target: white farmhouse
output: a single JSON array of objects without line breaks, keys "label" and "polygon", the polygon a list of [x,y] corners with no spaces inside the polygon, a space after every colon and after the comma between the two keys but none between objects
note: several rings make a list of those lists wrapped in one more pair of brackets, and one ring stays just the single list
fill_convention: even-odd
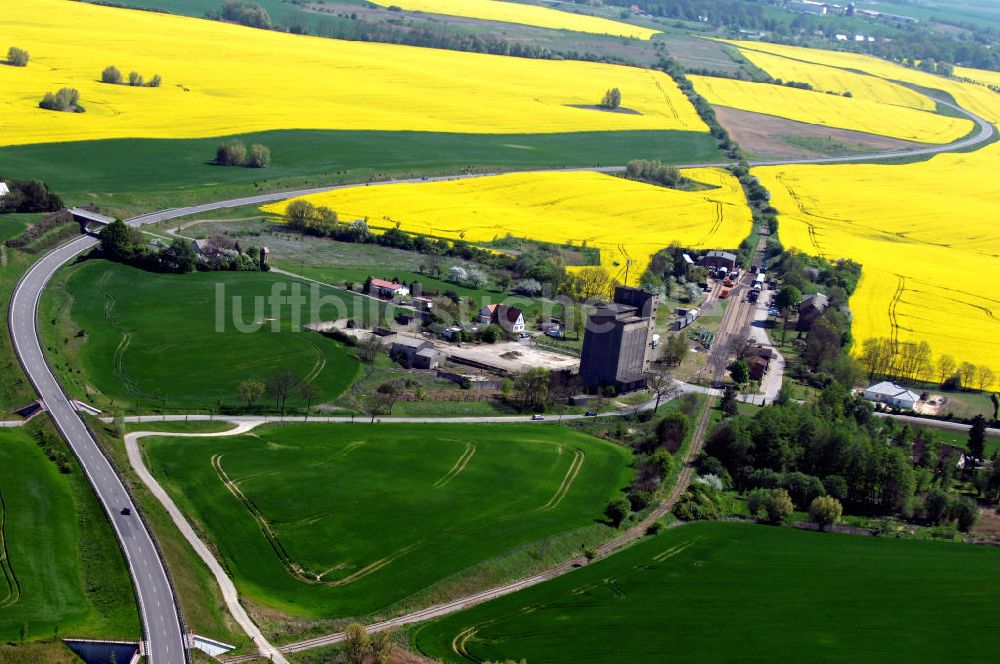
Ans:
[{"label": "white farmhouse", "polygon": [[899,409],[912,410],[919,400],[919,395],[910,390],[901,387],[889,381],[884,381],[866,388],[863,395],[866,400],[886,404]]}]

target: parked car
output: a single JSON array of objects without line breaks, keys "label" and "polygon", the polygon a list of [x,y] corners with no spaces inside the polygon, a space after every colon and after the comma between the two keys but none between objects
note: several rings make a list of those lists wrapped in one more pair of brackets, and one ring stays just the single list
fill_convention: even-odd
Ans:
[{"label": "parked car", "polygon": [[592,410],[588,410],[585,414],[586,417],[597,417],[598,413],[597,412]]},{"label": "parked car", "polygon": [[531,420],[534,421],[540,421],[545,419],[543,415],[537,414],[536,414],[531,416]]},{"label": "parked car", "polygon": [[778,316],[780,315],[780,311],[773,307],[769,309],[768,314],[771,316]]}]

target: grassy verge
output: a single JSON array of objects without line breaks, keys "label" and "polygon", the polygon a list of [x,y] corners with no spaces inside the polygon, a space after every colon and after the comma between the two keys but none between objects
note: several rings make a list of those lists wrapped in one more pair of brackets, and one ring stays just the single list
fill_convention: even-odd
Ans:
[{"label": "grassy verge", "polygon": [[3,523],[0,533],[3,555],[0,578],[0,641],[51,639],[67,635],[96,638],[138,638],[140,627],[129,575],[113,531],[80,466],[47,420],[41,419],[20,430],[0,430],[0,494],[3,500]]},{"label": "grassy verge", "polygon": [[[35,260],[37,256],[6,247],[2,244],[6,239],[18,236],[29,226],[43,216],[39,214],[8,214],[0,216],[0,316],[6,329],[7,319],[11,295],[19,279]],[[0,419],[8,419],[7,411],[24,405],[35,398],[34,392],[14,354],[9,331],[0,335],[0,383]]]},{"label": "grassy verge", "polygon": [[145,422],[139,423],[124,423],[124,432],[151,431],[173,433],[218,433],[234,428],[231,423],[220,420],[194,420],[188,421]]}]

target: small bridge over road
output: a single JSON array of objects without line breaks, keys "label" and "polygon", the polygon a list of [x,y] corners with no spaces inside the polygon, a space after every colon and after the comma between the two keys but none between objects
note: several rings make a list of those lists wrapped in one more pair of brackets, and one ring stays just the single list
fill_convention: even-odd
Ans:
[{"label": "small bridge over road", "polygon": [[112,223],[116,219],[85,208],[74,207],[67,210],[77,222],[81,224],[81,229],[84,233],[95,234],[102,228]]}]

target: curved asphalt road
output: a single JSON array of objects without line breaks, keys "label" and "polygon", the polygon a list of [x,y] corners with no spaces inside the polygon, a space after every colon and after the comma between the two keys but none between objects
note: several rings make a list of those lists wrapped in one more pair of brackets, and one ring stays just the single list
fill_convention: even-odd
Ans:
[{"label": "curved asphalt road", "polygon": [[[178,664],[186,662],[186,637],[169,578],[148,529],[140,518],[128,492],[76,412],[47,364],[42,351],[37,330],[37,306],[43,289],[57,269],[97,243],[95,238],[84,235],[46,254],[24,275],[13,293],[8,322],[16,355],[60,432],[74,452],[113,524],[132,576],[144,628],[148,664]],[[940,102],[960,111],[976,123],[979,131],[971,136],[951,144],[851,157],[837,157],[771,162],[752,162],[752,166],[787,164],[817,164],[880,160],[929,155],[971,147],[992,139],[996,131],[989,122],[949,102]],[[200,205],[164,210],[136,217],[128,222],[133,227],[213,210],[264,203],[336,189],[368,185],[350,184],[244,197]],[[376,184],[436,181],[485,176],[485,174],[396,180]],[[623,170],[620,166],[561,170],[613,172]],[[125,506],[132,508],[131,517],[120,513]],[[684,166],[717,166],[721,164],[694,164]]]},{"label": "curved asphalt road", "polygon": [[[43,257],[24,276],[14,292],[9,313],[9,325],[16,354],[61,434],[73,450],[111,521],[126,558],[135,588],[145,635],[147,659],[151,664],[186,663],[186,640],[168,576],[149,531],[138,515],[128,491],[70,403],[43,356],[37,330],[37,306],[42,290],[56,269],[96,244],[96,238],[84,236],[58,248]],[[120,514],[123,507],[130,507],[132,515],[127,516]]]}]

